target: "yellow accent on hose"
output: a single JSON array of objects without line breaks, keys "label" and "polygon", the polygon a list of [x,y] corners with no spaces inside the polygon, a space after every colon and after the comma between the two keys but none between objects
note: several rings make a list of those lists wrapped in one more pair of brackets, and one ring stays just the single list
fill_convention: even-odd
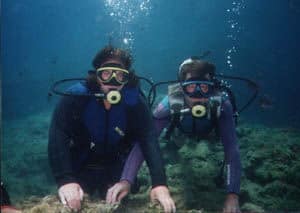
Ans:
[{"label": "yellow accent on hose", "polygon": [[119,91],[113,90],[114,91],[110,91],[106,96],[107,101],[111,104],[115,104],[119,103],[121,99],[121,95]]},{"label": "yellow accent on hose", "polygon": [[202,117],[206,114],[206,107],[202,105],[197,105],[193,107],[192,110],[192,115],[195,117],[199,117],[197,118]]}]

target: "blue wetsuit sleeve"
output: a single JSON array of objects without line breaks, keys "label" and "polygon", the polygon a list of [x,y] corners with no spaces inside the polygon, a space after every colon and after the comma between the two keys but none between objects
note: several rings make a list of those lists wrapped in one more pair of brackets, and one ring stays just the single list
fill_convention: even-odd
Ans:
[{"label": "blue wetsuit sleeve", "polygon": [[133,114],[135,122],[133,125],[133,133],[140,146],[143,155],[145,159],[148,166],[152,181],[152,187],[160,185],[166,185],[166,178],[164,166],[160,149],[156,135],[153,121],[151,112],[148,106],[143,98],[140,98],[139,103],[135,106],[133,110]]},{"label": "blue wetsuit sleeve", "polygon": [[63,97],[57,105],[52,116],[49,132],[48,147],[48,156],[51,169],[57,183],[58,187],[59,187],[67,183],[76,182],[72,170],[70,148],[71,132],[70,134],[71,118],[70,113],[73,106],[73,98],[69,97]]},{"label": "blue wetsuit sleeve", "polygon": [[226,164],[227,176],[226,184],[228,193],[234,193],[239,194],[240,190],[241,167],[240,155],[239,148],[237,142],[237,137],[235,129],[235,125],[233,115],[233,110],[230,101],[225,101],[222,105],[222,110],[221,115],[218,122],[218,126],[220,133],[221,140],[224,147],[224,151]]}]

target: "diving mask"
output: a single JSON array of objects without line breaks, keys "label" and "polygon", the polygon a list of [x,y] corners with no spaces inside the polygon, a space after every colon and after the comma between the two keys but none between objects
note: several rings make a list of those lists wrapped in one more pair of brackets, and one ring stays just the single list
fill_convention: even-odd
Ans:
[{"label": "diving mask", "polygon": [[110,63],[108,64],[103,64],[105,65],[101,67],[96,70],[97,72],[97,76],[100,81],[105,84],[110,84],[111,81],[114,85],[119,84],[117,85],[122,85],[126,84],[129,80],[129,71],[125,69],[121,68],[119,64]]},{"label": "diving mask", "polygon": [[190,80],[186,81],[181,84],[183,90],[186,95],[192,98],[207,98],[212,95],[214,83],[210,81],[204,81],[188,79]]}]

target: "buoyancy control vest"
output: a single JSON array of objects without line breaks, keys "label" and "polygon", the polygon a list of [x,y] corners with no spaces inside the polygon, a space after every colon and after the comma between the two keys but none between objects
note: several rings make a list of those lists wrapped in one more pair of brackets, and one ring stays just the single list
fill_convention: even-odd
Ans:
[{"label": "buoyancy control vest", "polygon": [[229,99],[228,94],[224,91],[216,91],[214,95],[210,97],[206,103],[199,107],[202,112],[200,112],[201,116],[196,117],[192,115],[193,111],[186,107],[184,96],[184,93],[181,87],[180,83],[168,85],[168,96],[171,118],[170,124],[166,129],[164,136],[165,139],[169,140],[174,130],[177,134],[178,131],[192,137],[202,138],[206,136],[216,127],[216,123],[221,114],[221,110],[222,102]]},{"label": "buoyancy control vest", "polygon": [[[117,157],[128,154],[133,142],[130,138],[129,129],[130,124],[129,120],[131,107],[137,104],[139,100],[139,92],[137,88],[123,88],[121,92],[122,96],[120,104],[112,105],[110,110],[106,110],[102,103],[102,99],[98,100],[94,97],[66,97],[73,100],[70,118],[70,125],[71,140],[70,144],[71,148],[71,154],[74,162],[73,169],[78,170],[88,162],[90,157],[93,156],[103,162],[116,160]],[[73,92],[77,94],[83,94],[89,92],[86,86],[82,83],[78,83],[69,89],[69,92]]]}]

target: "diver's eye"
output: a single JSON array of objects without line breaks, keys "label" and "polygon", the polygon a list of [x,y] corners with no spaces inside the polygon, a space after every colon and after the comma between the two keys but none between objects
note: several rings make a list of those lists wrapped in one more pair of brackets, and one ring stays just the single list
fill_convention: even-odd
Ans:
[{"label": "diver's eye", "polygon": [[116,77],[119,81],[123,81],[125,77],[124,78],[125,74],[125,73],[121,71],[116,71],[115,74],[116,72]]},{"label": "diver's eye", "polygon": [[196,88],[196,84],[188,84],[190,85],[186,85],[185,88],[186,92],[191,93],[193,93],[194,92]]},{"label": "diver's eye", "polygon": [[99,73],[100,76],[99,77],[103,80],[107,80],[111,77],[112,73],[112,71],[110,70],[104,70],[100,72]]},{"label": "diver's eye", "polygon": [[208,85],[206,84],[200,84],[200,88],[203,93],[207,93],[209,90]]}]

